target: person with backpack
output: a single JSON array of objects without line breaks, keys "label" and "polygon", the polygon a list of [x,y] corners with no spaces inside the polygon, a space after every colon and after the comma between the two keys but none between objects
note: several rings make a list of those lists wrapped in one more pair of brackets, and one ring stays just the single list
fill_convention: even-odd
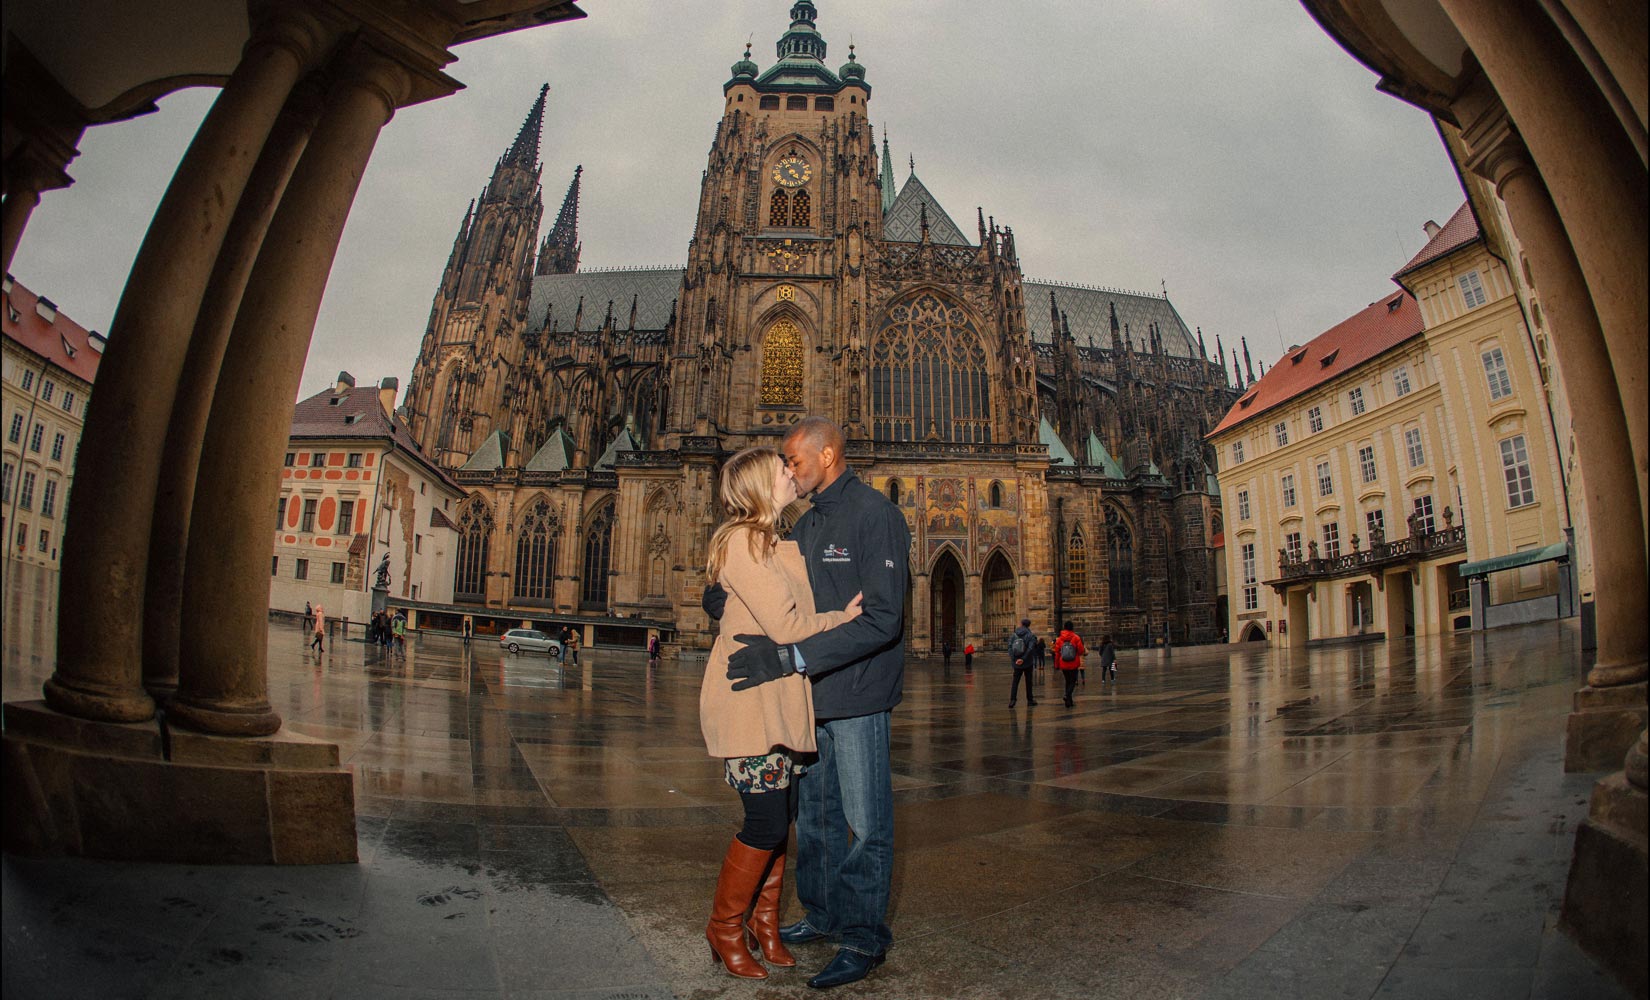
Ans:
[{"label": "person with backpack", "polygon": [[1103,684],[1109,672],[1111,680],[1115,681],[1116,675],[1116,649],[1111,635],[1107,634],[1102,638],[1099,652],[1100,658],[1099,668]]},{"label": "person with backpack", "polygon": [[1015,707],[1020,684],[1023,678],[1029,708],[1037,704],[1033,692],[1034,652],[1038,639],[1030,629],[1030,619],[1022,619],[1020,625],[1014,630],[1009,641],[1008,648],[1013,670],[1009,708]]},{"label": "person with backpack", "polygon": [[1086,651],[1081,638],[1073,629],[1073,623],[1068,620],[1064,625],[1055,643],[1056,657],[1056,665],[1061,669],[1064,680],[1064,703],[1067,708],[1074,707],[1073,694],[1079,675],[1083,667],[1083,657]]}]

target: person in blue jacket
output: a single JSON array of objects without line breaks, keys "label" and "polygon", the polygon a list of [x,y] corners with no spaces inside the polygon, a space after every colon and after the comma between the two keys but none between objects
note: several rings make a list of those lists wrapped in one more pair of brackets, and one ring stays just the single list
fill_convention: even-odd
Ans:
[{"label": "person in blue jacket", "polygon": [[[730,659],[728,674],[738,688],[767,682],[799,671],[812,681],[819,760],[802,775],[798,791],[796,886],[804,917],[779,932],[788,945],[821,939],[839,942],[841,950],[808,985],[824,989],[861,980],[884,961],[892,936],[886,922],[893,866],[894,827],[890,748],[891,711],[904,694],[903,615],[909,580],[910,529],[898,507],[847,468],[844,432],[827,418],[812,416],[799,421],[784,440],[783,452],[801,493],[811,495],[812,505],[789,534],[803,552],[817,608],[842,607],[856,594],[863,593],[863,613],[851,622],[782,649],[763,636],[735,636],[745,646]],[[717,618],[724,596],[712,585],[705,593],[705,609]]]}]

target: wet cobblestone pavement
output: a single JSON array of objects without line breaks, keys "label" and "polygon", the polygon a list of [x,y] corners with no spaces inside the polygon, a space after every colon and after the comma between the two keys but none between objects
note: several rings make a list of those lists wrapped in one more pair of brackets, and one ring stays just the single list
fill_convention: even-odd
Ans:
[{"label": "wet cobblestone pavement", "polygon": [[[911,998],[1614,997],[1617,989],[1554,928],[1573,840],[1594,776],[1562,773],[1563,721],[1583,670],[1573,626],[1550,623],[1470,636],[1299,652],[1232,646],[1123,654],[1116,684],[1090,679],[1067,710],[1051,668],[1036,708],[1007,708],[1009,669],[985,655],[969,670],[913,659],[893,736],[898,839],[888,963],[839,995]],[[587,648],[578,666],[435,635],[416,639],[403,659],[350,640],[311,655],[295,626],[271,624],[271,698],[292,731],[336,742],[356,781],[360,865],[300,868],[183,866],[4,858],[5,997],[497,997],[634,1000],[674,997],[798,997],[831,948],[798,946],[799,968],[758,983],[734,982],[708,961],[701,934],[721,853],[737,823],[738,805],[698,736],[697,701],[702,662],[668,659],[651,670],[640,653]],[[34,699],[50,670],[53,599],[38,582],[12,580],[5,597],[4,698]]]}]

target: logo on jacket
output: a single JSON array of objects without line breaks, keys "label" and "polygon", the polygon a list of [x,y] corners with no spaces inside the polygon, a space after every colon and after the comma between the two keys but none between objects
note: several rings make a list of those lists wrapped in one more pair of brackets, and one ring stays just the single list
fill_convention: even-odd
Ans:
[{"label": "logo on jacket", "polygon": [[829,563],[847,563],[851,561],[850,554],[846,548],[827,543],[823,550],[822,561]]}]

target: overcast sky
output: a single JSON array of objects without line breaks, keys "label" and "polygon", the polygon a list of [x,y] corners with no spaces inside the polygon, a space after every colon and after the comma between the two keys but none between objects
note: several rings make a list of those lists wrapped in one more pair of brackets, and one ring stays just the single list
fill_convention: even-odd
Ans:
[{"label": "overcast sky", "polygon": [[[1098,4],[1083,0],[984,5],[976,0],[817,0],[830,67],[842,65],[852,40],[873,92],[869,110],[880,137],[885,126],[902,183],[910,155],[924,184],[972,238],[976,205],[1014,229],[1026,276],[1168,294],[1187,323],[1232,346],[1246,336],[1256,360],[1270,362],[1391,290],[1390,275],[1424,244],[1423,222],[1446,220],[1465,198],[1428,116],[1375,90],[1375,77],[1341,50],[1296,3],[1169,2]],[[301,395],[320,391],[344,368],[364,384],[390,374],[407,381],[459,220],[512,140],[543,82],[551,87],[541,151],[547,232],[576,165],[584,165],[579,226],[585,267],[682,264],[728,72],[748,35],[763,70],[775,62],[774,43],[789,23],[786,0],[662,4],[652,0],[584,0],[587,19],[460,46],[448,71],[467,88],[449,98],[400,111],[381,136],[342,240],[309,353]],[[107,331],[125,278],[155,205],[216,91],[192,90],[169,96],[153,116],[89,130],[70,169],[76,185],[44,195],[14,260],[14,276],[87,327]]]}]

